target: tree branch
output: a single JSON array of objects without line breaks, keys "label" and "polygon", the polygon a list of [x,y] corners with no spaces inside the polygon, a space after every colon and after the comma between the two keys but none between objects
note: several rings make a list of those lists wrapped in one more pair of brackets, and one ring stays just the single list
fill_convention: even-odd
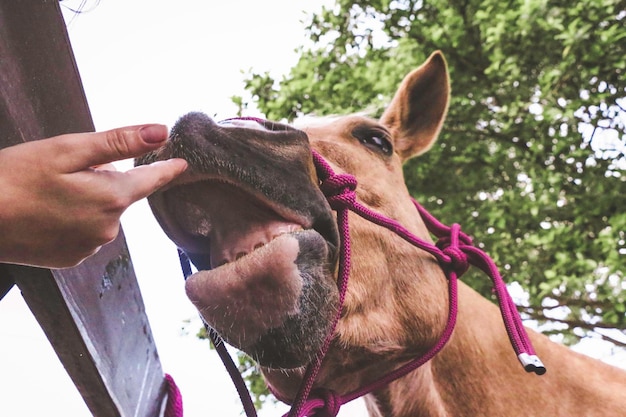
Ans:
[{"label": "tree branch", "polygon": [[623,329],[616,328],[614,325],[609,325],[601,323],[595,324],[588,323],[582,320],[561,319],[548,317],[541,311],[528,307],[521,307],[523,312],[529,315],[530,318],[549,322],[552,322],[566,324],[571,329],[577,327],[594,333],[600,336],[604,340],[611,342],[617,346],[626,348],[626,343],[617,339],[597,331],[597,329],[618,330],[623,331]]},{"label": "tree branch", "polygon": [[540,310],[530,307],[521,307],[524,313],[535,319],[548,321],[560,323],[568,325],[571,328],[575,327],[579,327],[587,330],[594,331],[598,328],[612,330],[616,329],[622,331],[622,329],[613,325],[602,323],[596,323],[596,324],[585,322],[584,320],[568,319],[560,319],[547,316]]},{"label": "tree branch", "polygon": [[604,340],[612,343],[620,347],[626,348],[626,343],[619,340],[613,338],[604,334],[597,332],[593,332],[596,334],[600,336],[600,338]]},{"label": "tree branch", "polygon": [[577,298],[568,298],[562,297],[555,295],[551,295],[550,298],[558,302],[557,306],[543,307],[541,308],[546,309],[552,309],[562,307],[567,307],[572,306],[581,307],[600,308],[604,310],[612,307],[611,301],[604,301],[587,299]]}]

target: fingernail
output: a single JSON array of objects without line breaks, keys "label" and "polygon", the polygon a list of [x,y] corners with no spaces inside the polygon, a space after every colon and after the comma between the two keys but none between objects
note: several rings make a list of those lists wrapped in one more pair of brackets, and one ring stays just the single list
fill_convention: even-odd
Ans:
[{"label": "fingernail", "polygon": [[154,162],[150,164],[151,166],[160,165],[169,165],[178,169],[181,173],[185,171],[188,167],[188,163],[186,160],[179,158],[174,158],[170,159],[164,160]]},{"label": "fingernail", "polygon": [[162,142],[166,140],[168,136],[168,129],[165,125],[156,124],[148,125],[143,127],[138,131],[142,139],[147,143],[158,143]]},{"label": "fingernail", "polygon": [[173,158],[162,162],[167,162],[172,165],[179,169],[181,173],[185,171],[186,170],[188,166],[188,162],[186,160],[179,158]]}]

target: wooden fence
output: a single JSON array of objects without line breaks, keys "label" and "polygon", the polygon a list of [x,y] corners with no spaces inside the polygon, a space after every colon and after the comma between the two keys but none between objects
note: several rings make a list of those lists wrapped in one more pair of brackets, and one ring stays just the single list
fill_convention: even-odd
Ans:
[{"label": "wooden fence", "polygon": [[[4,264],[0,264],[0,300],[16,284],[27,303],[93,415],[99,417],[156,417],[160,415],[165,394],[164,376],[122,230],[117,239],[78,267],[60,270],[52,270]],[[59,5],[58,0],[0,0],[0,148],[65,133],[94,131],[93,124]],[[25,390],[29,387],[15,387]]]}]

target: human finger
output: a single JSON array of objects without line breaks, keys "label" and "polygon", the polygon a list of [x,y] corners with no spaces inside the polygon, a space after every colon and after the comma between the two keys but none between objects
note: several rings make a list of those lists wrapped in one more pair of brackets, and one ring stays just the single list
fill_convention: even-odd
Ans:
[{"label": "human finger", "polygon": [[124,187],[128,194],[127,196],[131,203],[146,197],[173,180],[185,171],[187,167],[187,162],[183,159],[176,158],[168,160],[155,162],[148,165],[144,165],[130,169],[124,173]]},{"label": "human finger", "polygon": [[58,142],[48,144],[58,149],[57,160],[66,172],[74,172],[86,169],[90,167],[107,164],[116,161],[136,157],[162,146],[168,136],[168,130],[166,126],[157,124],[133,126],[114,129],[102,132],[70,134],[60,136],[52,139]]}]

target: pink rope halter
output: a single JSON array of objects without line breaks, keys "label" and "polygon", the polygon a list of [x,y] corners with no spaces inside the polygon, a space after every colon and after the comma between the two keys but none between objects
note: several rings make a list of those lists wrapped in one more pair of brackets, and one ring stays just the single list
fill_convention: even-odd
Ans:
[{"label": "pink rope halter", "polygon": [[[289,413],[289,417],[311,416],[326,417],[336,417],[341,405],[380,388],[420,367],[431,359],[445,346],[454,329],[458,309],[457,298],[457,279],[472,265],[478,267],[491,278],[509,338],[518,358],[527,372],[534,372],[539,375],[544,374],[546,370],[536,354],[522,324],[521,319],[494,262],[482,251],[472,245],[472,239],[460,230],[460,225],[454,224],[450,227],[443,225],[414,200],[414,204],[430,232],[439,239],[436,245],[423,241],[394,220],[385,217],[360,204],[356,199],[356,178],[349,174],[336,174],[329,165],[317,152],[313,151],[313,158],[321,184],[320,188],[327,198],[330,205],[337,213],[341,245],[340,263],[338,285],[340,292],[340,307],[332,326],[332,330],[315,359],[307,369],[303,382]],[[346,292],[350,267],[350,245],[348,220],[347,215],[350,210],[365,219],[392,231],[413,245],[433,255],[443,267],[448,279],[449,291],[449,313],[446,326],[437,343],[424,354],[376,381],[350,393],[341,396],[329,390],[318,391],[311,395],[311,390],[333,336],[341,311]]]},{"label": "pink rope halter", "polygon": [[[473,246],[471,237],[462,232],[458,223],[449,227],[441,223],[414,200],[414,204],[429,231],[439,239],[435,245],[424,241],[414,235],[396,221],[385,217],[360,204],[356,198],[357,179],[349,174],[336,174],[325,160],[313,150],[313,158],[321,184],[320,188],[326,197],[332,209],[336,211],[341,245],[337,286],[339,290],[339,309],[333,321],[331,329],[317,355],[307,368],[298,393],[287,416],[292,417],[314,416],[319,417],[335,417],[342,405],[380,388],[420,367],[431,359],[445,346],[455,328],[457,313],[457,280],[472,265],[478,267],[491,279],[509,339],[518,359],[526,371],[541,375],[546,372],[546,368],[536,355],[519,315],[494,262],[485,252]],[[448,279],[449,297],[449,310],[447,323],[437,343],[424,354],[381,378],[350,393],[342,395],[330,390],[322,389],[312,390],[323,360],[333,339],[347,290],[351,255],[348,216],[349,210],[365,219],[392,231],[409,243],[433,255],[441,265]],[[210,331],[211,338],[237,389],[248,417],[256,416],[256,412],[242,378],[227,352],[221,337]],[[181,262],[186,277],[191,273],[188,260],[181,252]]]}]

